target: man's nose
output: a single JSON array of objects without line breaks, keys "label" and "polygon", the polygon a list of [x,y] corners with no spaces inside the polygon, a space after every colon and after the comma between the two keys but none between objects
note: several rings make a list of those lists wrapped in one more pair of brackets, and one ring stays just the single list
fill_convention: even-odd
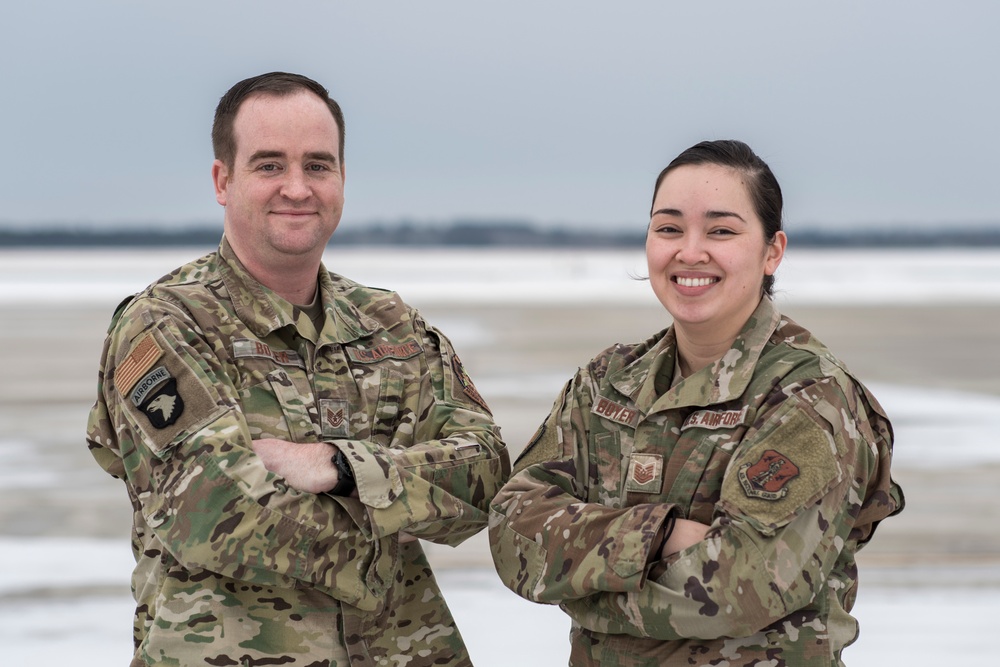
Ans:
[{"label": "man's nose", "polygon": [[306,198],[310,195],[311,191],[308,181],[307,176],[303,170],[299,168],[290,168],[287,173],[282,185],[281,194],[285,197],[292,200],[301,200]]}]

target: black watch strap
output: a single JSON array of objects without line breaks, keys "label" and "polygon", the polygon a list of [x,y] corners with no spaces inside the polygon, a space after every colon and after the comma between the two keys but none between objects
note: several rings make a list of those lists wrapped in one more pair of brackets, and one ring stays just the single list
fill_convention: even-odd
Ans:
[{"label": "black watch strap", "polygon": [[335,466],[338,472],[338,482],[328,493],[332,495],[341,497],[348,496],[352,493],[356,486],[353,471],[348,464],[342,451],[338,449],[331,459],[332,464]]}]

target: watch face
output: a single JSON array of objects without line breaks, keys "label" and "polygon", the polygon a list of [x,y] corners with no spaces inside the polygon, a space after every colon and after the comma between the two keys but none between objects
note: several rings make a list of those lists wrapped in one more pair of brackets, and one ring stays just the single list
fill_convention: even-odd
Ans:
[{"label": "watch face", "polygon": [[353,471],[346,462],[346,458],[341,450],[335,455],[335,461],[339,473],[346,477],[353,479]]}]

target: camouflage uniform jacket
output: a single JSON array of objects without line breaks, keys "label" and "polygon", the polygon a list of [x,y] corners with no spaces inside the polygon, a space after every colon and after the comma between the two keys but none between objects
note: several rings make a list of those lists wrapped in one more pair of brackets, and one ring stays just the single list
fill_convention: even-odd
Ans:
[{"label": "camouflage uniform jacket", "polygon": [[[842,648],[856,639],[857,623],[849,614],[856,595],[855,553],[870,538],[878,521],[902,509],[902,494],[889,475],[892,429],[878,402],[809,332],[779,314],[765,297],[725,357],[671,387],[676,347],[672,328],[641,344],[612,346],[572,378],[491,506],[490,535],[496,568],[505,584],[519,595],[535,602],[558,603],[572,619],[571,666],[756,665],[807,667],[839,665]],[[705,540],[663,560],[658,559],[669,517],[682,517],[711,526]]]},{"label": "camouflage uniform jacket", "polygon": [[[494,422],[445,337],[427,324],[394,293],[365,287],[321,269],[320,286],[325,321],[321,329],[247,274],[224,239],[220,250],[183,267],[154,283],[117,313],[108,333],[99,380],[99,396],[88,423],[88,445],[104,470],[124,480],[134,509],[135,665],[289,665],[373,667],[377,665],[470,665],[467,652],[418,541],[400,545],[399,531],[438,543],[456,545],[486,526],[490,500],[509,474],[509,459]],[[360,499],[297,492],[267,470],[249,446],[251,439],[274,437],[296,442],[331,441],[344,452],[355,475]]]}]

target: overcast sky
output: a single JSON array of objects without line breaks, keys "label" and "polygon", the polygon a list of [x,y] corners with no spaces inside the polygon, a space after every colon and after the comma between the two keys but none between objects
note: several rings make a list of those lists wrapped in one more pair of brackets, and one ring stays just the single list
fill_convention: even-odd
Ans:
[{"label": "overcast sky", "polygon": [[237,80],[266,71],[283,70],[308,74],[328,87],[347,114],[345,225],[394,220],[509,219],[582,227],[646,225],[654,177],[679,151],[702,139],[739,138],[748,142],[772,167],[784,187],[788,228],[821,224],[993,222],[1000,226],[1000,1],[703,2],[558,0],[342,2],[338,1],[176,0],[149,3],[132,0],[11,0],[0,13],[0,147],[0,222],[72,221],[141,224],[222,221],[210,182],[210,123],[217,99]]}]

